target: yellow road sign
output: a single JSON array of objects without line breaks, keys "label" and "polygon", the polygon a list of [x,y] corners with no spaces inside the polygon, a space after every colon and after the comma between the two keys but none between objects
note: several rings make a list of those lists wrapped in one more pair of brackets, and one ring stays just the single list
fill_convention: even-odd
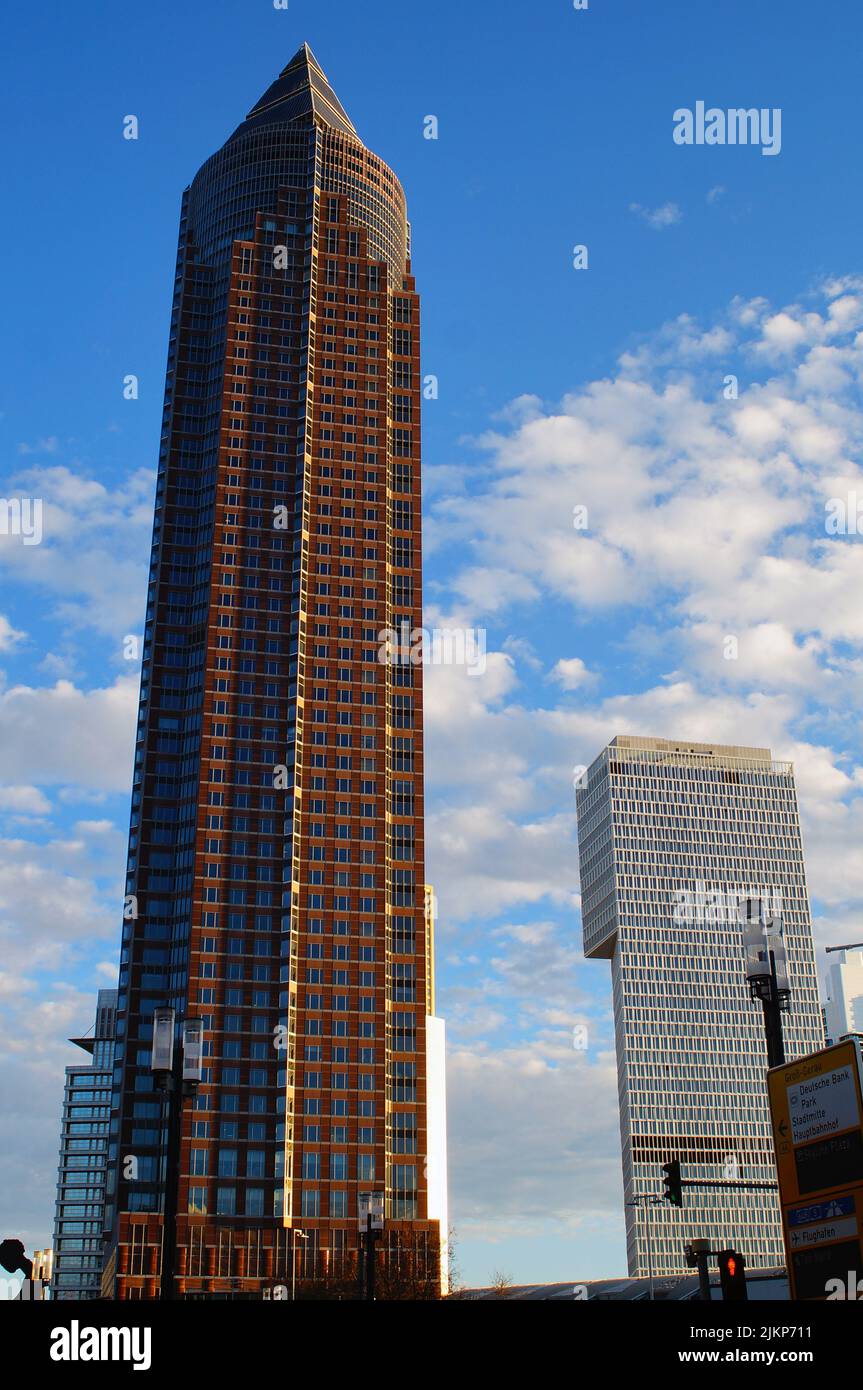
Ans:
[{"label": "yellow road sign", "polygon": [[768,1086],[791,1296],[798,1299],[863,1297],[863,1094],[860,1048],[858,1042],[850,1040],[768,1071]]}]

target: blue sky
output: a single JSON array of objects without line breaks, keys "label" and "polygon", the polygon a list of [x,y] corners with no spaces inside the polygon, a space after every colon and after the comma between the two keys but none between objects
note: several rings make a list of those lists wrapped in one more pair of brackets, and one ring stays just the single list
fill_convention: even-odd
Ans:
[{"label": "blue sky", "polygon": [[[581,959],[572,771],[621,730],[768,744],[796,761],[819,941],[848,939],[863,893],[857,858],[863,778],[854,708],[862,679],[858,537],[825,535],[824,504],[859,487],[861,308],[858,63],[861,17],[850,0],[694,6],[690,0],[462,5],[292,0],[284,13],[265,0],[70,6],[50,2],[7,16],[2,121],[11,215],[3,221],[7,355],[0,383],[0,495],[44,498],[45,538],[37,547],[0,534],[0,981],[7,1018],[1,1081],[17,1117],[16,1138],[3,1162],[3,1229],[38,1247],[50,1234],[63,1063],[76,1059],[65,1038],[90,1023],[96,987],[111,983],[116,960],[137,665],[123,658],[123,637],[140,631],[180,192],[306,39],[367,143],[397,171],[407,192],[424,318],[424,366],[441,384],[425,418],[428,619],[485,627],[490,655],[483,676],[434,667],[427,672],[430,874],[439,891],[439,1010],[449,1019],[451,1200],[463,1278],[480,1284],[498,1267],[520,1280],[581,1278],[625,1269],[608,969]],[[672,112],[702,100],[716,107],[782,108],[782,152],[674,144]],[[122,399],[126,373],[140,377],[139,400]],[[140,139],[121,138],[125,115],[139,117]],[[588,246],[589,270],[573,269],[574,245]],[[572,1028],[587,1024],[589,1047],[573,1050]],[[439,118],[439,139],[422,138],[427,115]],[[740,659],[723,659],[728,634],[739,639]],[[737,400],[722,395],[727,374],[739,377]],[[571,525],[578,505],[591,516],[584,533]]]}]

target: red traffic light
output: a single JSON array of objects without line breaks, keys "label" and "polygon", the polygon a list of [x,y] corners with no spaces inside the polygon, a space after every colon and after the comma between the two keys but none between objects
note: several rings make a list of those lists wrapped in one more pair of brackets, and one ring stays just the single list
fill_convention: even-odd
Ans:
[{"label": "red traffic light", "polygon": [[738,1252],[731,1250],[724,1250],[718,1254],[719,1275],[723,1299],[729,1301],[748,1301],[748,1296],[745,1271],[745,1260]]}]

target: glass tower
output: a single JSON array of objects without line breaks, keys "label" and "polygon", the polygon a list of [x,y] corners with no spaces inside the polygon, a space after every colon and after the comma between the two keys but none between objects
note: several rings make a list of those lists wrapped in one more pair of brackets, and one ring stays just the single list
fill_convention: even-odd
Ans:
[{"label": "glass tower", "polygon": [[92,1034],[70,1040],[90,1054],[90,1062],[66,1067],[53,1246],[53,1297],[62,1300],[79,1300],[100,1297],[101,1285],[106,1172],[117,995],[115,989],[98,991],[95,1025]]},{"label": "glass tower", "polygon": [[159,1004],[204,1022],[204,1084],[183,1109],[175,1296],[219,1297],[297,1278],[333,1288],[356,1277],[359,1211],[370,1197],[384,1208],[385,1230],[378,1242],[378,1288],[438,1292],[445,1223],[442,1026],[434,1016],[431,924],[424,881],[422,666],[395,657],[386,633],[421,627],[419,302],[411,272],[405,196],[393,172],[365,146],[306,44],[183,194],[169,345],[135,760],[120,979],[111,1157],[111,1237],[104,1289],[123,1298],[156,1297],[161,1256],[166,1124],[149,1072],[153,1011]]},{"label": "glass tower", "polygon": [[863,1034],[863,949],[846,948],[828,956],[828,971],[825,983],[825,1023],[829,1041],[838,1042],[844,1035],[852,1033]]},{"label": "glass tower", "polygon": [[686,1273],[683,1245],[693,1238],[709,1239],[714,1250],[734,1246],[752,1268],[784,1265],[784,1251],[776,1193],[683,1189],[683,1208],[632,1204],[639,1198],[662,1195],[662,1164],[678,1158],[685,1179],[776,1181],[765,1079],[767,1058],[761,1006],[749,998],[737,904],[742,896],[762,897],[768,910],[782,912],[792,994],[790,1013],[785,1015],[785,1048],[789,1061],[824,1045],[793,768],[764,749],[618,735],[593,763],[576,792],[585,955],[611,960],[629,1272],[634,1275]]}]

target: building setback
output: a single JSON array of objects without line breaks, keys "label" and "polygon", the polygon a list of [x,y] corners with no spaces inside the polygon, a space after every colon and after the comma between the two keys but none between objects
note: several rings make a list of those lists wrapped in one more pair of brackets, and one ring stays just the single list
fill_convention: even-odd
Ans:
[{"label": "building setback", "polygon": [[788,1060],[824,1046],[793,766],[773,759],[770,750],[618,735],[594,762],[576,793],[585,955],[611,960],[629,1274],[648,1274],[648,1241],[654,1273],[685,1272],[684,1244],[694,1238],[710,1239],[713,1249],[734,1246],[752,1269],[783,1265],[785,1256],[775,1193],[683,1190],[683,1209],[632,1205],[634,1198],[662,1195],[662,1164],[678,1157],[685,1178],[776,1181],[765,1080],[767,1062],[761,1006],[749,998],[737,901],[745,895],[760,896],[783,915],[792,997],[784,1028]]},{"label": "building setback", "polygon": [[424,883],[422,665],[392,660],[385,633],[421,627],[419,302],[412,275],[405,198],[396,176],[364,144],[305,44],[183,195],[156,501],[131,815],[112,1126],[112,1208],[104,1291],[126,1299],[157,1296],[162,1234],[164,1115],[148,1071],[154,1007],[204,1020],[204,1084],[183,1109],[175,1296],[225,1296],[299,1278],[338,1290],[357,1275],[358,1197],[381,1199],[387,1224],[378,1245],[378,1291],[438,1293],[446,1214],[441,1020],[434,1019],[431,896]]},{"label": "building setback", "polygon": [[78,1300],[100,1297],[101,1285],[106,1173],[117,996],[116,990],[99,989],[93,1034],[69,1040],[91,1055],[88,1063],[66,1066],[53,1244],[53,1271],[50,1251],[41,1252],[40,1271],[34,1254],[34,1277],[51,1279],[55,1299]]}]

